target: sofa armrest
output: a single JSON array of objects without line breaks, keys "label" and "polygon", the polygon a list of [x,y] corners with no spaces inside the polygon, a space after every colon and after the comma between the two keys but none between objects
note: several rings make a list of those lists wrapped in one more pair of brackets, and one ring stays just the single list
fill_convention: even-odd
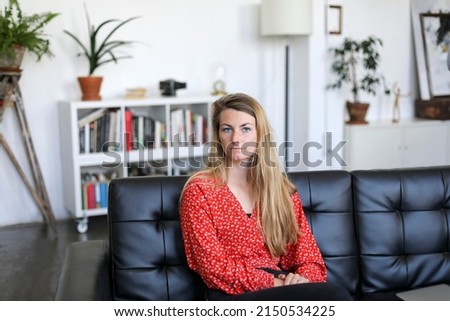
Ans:
[{"label": "sofa armrest", "polygon": [[108,247],[106,241],[102,240],[87,241],[72,243],[67,249],[63,264],[62,270],[56,290],[55,300],[62,301],[82,301],[105,300],[111,300],[111,291],[109,267]]}]

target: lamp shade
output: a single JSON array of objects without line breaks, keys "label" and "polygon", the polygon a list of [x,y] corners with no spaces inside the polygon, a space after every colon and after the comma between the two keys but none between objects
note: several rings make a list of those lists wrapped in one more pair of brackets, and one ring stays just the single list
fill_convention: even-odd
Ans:
[{"label": "lamp shade", "polygon": [[261,19],[261,35],[266,36],[280,36],[303,35],[309,35],[312,31],[312,0],[262,0],[260,9]]}]

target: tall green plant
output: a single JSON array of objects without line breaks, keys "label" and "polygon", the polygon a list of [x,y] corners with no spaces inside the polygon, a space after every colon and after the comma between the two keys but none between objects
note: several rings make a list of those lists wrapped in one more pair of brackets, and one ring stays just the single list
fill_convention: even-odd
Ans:
[{"label": "tall green plant", "polygon": [[44,55],[53,56],[53,54],[50,49],[50,43],[43,31],[44,27],[57,16],[60,14],[49,12],[37,14],[33,14],[29,16],[23,15],[20,5],[18,0],[9,0],[8,4],[3,11],[0,11],[0,55],[10,58],[15,58],[15,54],[14,45],[24,46],[28,51],[36,56],[38,62]]},{"label": "tall green plant", "polygon": [[383,46],[382,40],[373,36],[370,36],[363,40],[359,41],[346,37],[339,47],[329,49],[333,55],[334,60],[331,67],[332,71],[337,75],[337,80],[326,87],[329,89],[336,89],[341,88],[344,83],[349,83],[354,103],[360,103],[360,92],[365,92],[369,94],[375,95],[377,87],[384,85],[386,94],[390,94],[385,85],[384,76],[378,72],[380,57],[379,48]]},{"label": "tall green plant", "polygon": [[[63,31],[72,38],[81,48],[82,52],[78,53],[77,56],[83,56],[87,58],[89,65],[89,71],[88,75],[92,76],[97,69],[101,66],[111,62],[117,63],[120,59],[133,58],[129,55],[118,55],[114,52],[119,48],[134,43],[134,41],[112,40],[111,38],[116,31],[123,26],[133,20],[134,20],[140,17],[132,17],[123,21],[116,19],[110,19],[103,22],[97,27],[91,24],[88,12],[85,5],[84,8],[87,22],[89,41],[87,45],[83,44],[83,43],[78,36],[66,30]],[[112,26],[112,28],[103,39],[104,40],[99,39],[101,31],[107,26]]]}]

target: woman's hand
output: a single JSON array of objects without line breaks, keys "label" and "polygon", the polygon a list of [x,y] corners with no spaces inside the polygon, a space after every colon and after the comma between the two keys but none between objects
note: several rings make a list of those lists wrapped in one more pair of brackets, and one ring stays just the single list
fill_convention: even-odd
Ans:
[{"label": "woman's hand", "polygon": [[281,274],[276,278],[274,280],[274,285],[275,287],[280,286],[290,285],[294,284],[309,283],[309,280],[298,274],[294,273],[290,273],[286,275]]}]

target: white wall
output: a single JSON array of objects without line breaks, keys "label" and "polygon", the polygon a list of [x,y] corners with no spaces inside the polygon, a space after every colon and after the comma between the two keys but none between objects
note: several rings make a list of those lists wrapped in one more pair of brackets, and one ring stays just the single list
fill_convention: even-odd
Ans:
[{"label": "white wall", "polygon": [[[259,37],[259,0],[85,0],[94,24],[109,18],[124,19],[133,16],[143,16],[118,32],[119,37],[141,41],[147,45],[137,45],[127,50],[134,58],[100,68],[98,74],[105,77],[101,93],[104,99],[121,96],[129,87],[146,87],[151,95],[158,95],[158,81],[170,78],[187,82],[187,88],[178,94],[210,93],[212,86],[214,68],[219,62],[226,66],[227,91],[232,92],[245,92],[254,96],[262,102],[278,136],[283,138],[284,104],[284,42],[279,39]],[[87,73],[87,66],[84,60],[75,56],[79,48],[61,31],[67,29],[81,35],[86,32],[82,1],[20,0],[25,14],[51,10],[62,14],[45,29],[51,37],[51,46],[55,54],[54,59],[45,58],[37,64],[30,55],[25,58],[20,82],[30,129],[56,219],[67,218],[69,214],[64,210],[60,156],[57,101],[62,100],[79,100],[80,94],[76,77]],[[311,37],[294,40],[292,52],[293,87],[292,106],[294,114],[292,136],[297,147],[311,140],[322,142],[325,132],[330,131],[340,140],[344,120],[343,103],[345,94],[323,90],[329,78],[327,47],[340,41],[342,36],[326,36],[325,31],[325,0],[314,0],[314,31]],[[359,36],[373,33],[385,40],[382,67],[388,80],[398,82],[402,90],[415,92],[409,12],[409,0],[348,0],[332,2],[344,4],[344,35]],[[40,212],[23,184],[4,151],[0,147],[0,225],[42,221]],[[13,114],[8,110],[1,128],[25,170],[27,163]],[[390,117],[388,102],[380,102],[371,107],[369,119]],[[402,117],[412,116],[412,104],[402,100]],[[324,157],[320,152],[313,157]]]},{"label": "white wall", "polygon": [[[387,84],[390,88],[397,83],[403,94],[412,93],[409,97],[400,99],[401,118],[414,118],[414,100],[417,96],[416,77],[414,59],[414,48],[412,40],[412,29],[410,19],[410,0],[346,0],[342,1],[328,1],[334,4],[341,4],[343,8],[343,34],[339,36],[325,36],[325,48],[338,46],[345,36],[360,39],[368,35],[373,35],[382,39],[384,44],[380,51],[382,57],[379,70],[385,76]],[[345,100],[350,98],[349,91],[329,91],[325,92],[325,115],[323,127],[324,131],[333,133],[333,143],[343,139],[343,128],[347,115],[344,109]],[[368,122],[384,119],[392,119],[393,97],[380,94],[375,97],[367,95],[360,97],[371,104],[367,116]],[[329,53],[323,51],[322,47],[311,55],[324,57],[317,66],[322,67],[321,62],[326,66],[324,83],[311,83],[310,93],[313,92],[317,95],[322,95],[324,87],[333,80],[335,76],[329,72],[331,64]],[[316,138],[318,134],[312,127],[309,134]]]}]

